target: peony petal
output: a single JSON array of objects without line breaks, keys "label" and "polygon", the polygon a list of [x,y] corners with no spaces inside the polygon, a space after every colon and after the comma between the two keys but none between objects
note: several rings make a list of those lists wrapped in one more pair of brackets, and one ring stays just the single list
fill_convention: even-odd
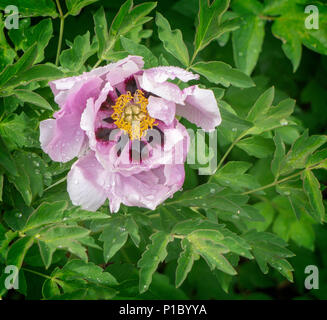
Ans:
[{"label": "peony petal", "polygon": [[183,184],[185,176],[184,165],[164,165],[157,168],[127,177],[121,175],[117,176],[117,182],[115,188],[115,192],[114,199],[109,201],[117,202],[120,201],[125,205],[143,207],[153,210],[160,204],[181,188]]},{"label": "peony petal", "polygon": [[143,71],[143,75],[137,77],[140,87],[146,91],[153,93],[158,96],[170,101],[176,102],[183,105],[185,97],[179,87],[175,84],[166,81],[169,79],[173,80],[177,78],[185,82],[195,79],[199,79],[199,76],[180,68],[176,67],[158,67]]},{"label": "peony petal", "polygon": [[[140,71],[144,65],[143,58],[139,56],[129,56],[117,62],[101,67],[95,69],[89,72],[85,72],[81,75],[73,77],[64,78],[50,82],[49,84],[55,96],[55,101],[59,106],[63,106],[66,101],[67,97],[74,91],[78,90],[81,86],[91,78],[100,78],[104,80],[108,79],[113,81],[112,86],[119,82],[114,83],[115,81],[115,74],[124,72],[124,75],[129,76],[135,72]],[[112,73],[112,76],[109,75]]]},{"label": "peony petal", "polygon": [[80,127],[81,115],[86,106],[86,102],[90,97],[94,97],[99,95],[102,83],[101,78],[91,78],[86,82],[69,94],[62,109],[54,114],[56,120],[52,121],[46,120],[40,123],[40,140],[42,149],[49,155],[52,160],[62,162],[68,162],[79,154],[83,146],[85,139],[84,131]]},{"label": "peony petal", "polygon": [[68,175],[67,182],[67,189],[71,200],[74,205],[81,206],[83,209],[91,211],[96,211],[105,201],[107,197],[105,189],[108,183],[110,177],[97,160],[93,152],[91,152],[74,163]]},{"label": "peony petal", "polygon": [[175,103],[171,101],[168,101],[162,98],[158,98],[153,96],[150,96],[148,100],[148,104],[147,109],[151,117],[162,121],[167,125],[170,125],[173,121],[175,119],[176,107]]},{"label": "peony petal", "polygon": [[213,129],[221,123],[221,118],[217,102],[213,93],[212,90],[202,89],[197,86],[192,86],[183,90],[183,94],[186,96],[185,100],[184,105],[177,105],[176,110],[176,114],[185,118],[191,122],[202,128],[207,131],[215,130]]}]

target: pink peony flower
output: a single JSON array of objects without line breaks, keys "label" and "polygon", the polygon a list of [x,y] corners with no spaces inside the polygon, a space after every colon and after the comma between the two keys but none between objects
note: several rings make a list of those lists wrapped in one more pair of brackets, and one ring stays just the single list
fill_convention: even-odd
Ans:
[{"label": "pink peony flower", "polygon": [[54,118],[40,122],[40,140],[42,148],[54,161],[67,162],[78,156],[68,175],[67,184],[70,197],[74,205],[78,205],[87,210],[96,211],[109,198],[111,212],[118,212],[121,203],[128,206],[135,206],[153,209],[181,188],[185,177],[184,166],[189,146],[189,137],[185,128],[174,116],[179,115],[208,131],[212,130],[222,122],[213,91],[193,86],[181,90],[177,85],[167,81],[177,78],[183,82],[198,79],[197,75],[177,67],[160,67],[143,70],[143,57],[129,56],[122,60],[80,75],[51,82],[50,86],[55,96],[55,100],[61,109],[54,114]]}]

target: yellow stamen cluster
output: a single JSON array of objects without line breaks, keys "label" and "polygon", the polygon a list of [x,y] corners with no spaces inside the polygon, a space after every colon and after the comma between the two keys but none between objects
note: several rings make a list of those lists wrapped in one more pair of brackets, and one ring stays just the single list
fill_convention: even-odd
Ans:
[{"label": "yellow stamen cluster", "polygon": [[133,97],[129,91],[125,94],[120,95],[117,99],[115,105],[111,108],[113,108],[114,112],[111,116],[118,128],[124,130],[129,136],[131,140],[137,139],[139,140],[146,135],[146,131],[154,126],[158,125],[153,118],[149,116],[147,109],[148,101],[141,90],[136,90],[136,91]]}]

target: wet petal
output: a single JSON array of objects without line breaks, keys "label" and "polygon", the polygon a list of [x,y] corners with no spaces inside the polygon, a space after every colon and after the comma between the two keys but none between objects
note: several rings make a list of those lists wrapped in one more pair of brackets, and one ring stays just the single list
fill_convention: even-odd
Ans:
[{"label": "wet petal", "polygon": [[183,92],[186,96],[185,100],[184,105],[177,105],[176,110],[176,114],[185,118],[191,122],[202,128],[207,131],[215,130],[213,129],[221,123],[221,117],[217,103],[217,102],[213,93],[212,90],[202,89],[197,86],[191,86],[191,87],[184,89]]},{"label": "wet petal", "polygon": [[148,104],[147,109],[151,117],[162,121],[166,124],[169,125],[172,123],[175,118],[176,106],[174,102],[165,100],[165,99],[152,96],[150,96],[148,100]]},{"label": "wet petal", "polygon": [[91,152],[74,163],[68,175],[67,182],[67,189],[71,200],[74,205],[79,206],[86,210],[95,211],[103,205],[107,197],[105,189],[110,177],[97,160],[93,152]]}]

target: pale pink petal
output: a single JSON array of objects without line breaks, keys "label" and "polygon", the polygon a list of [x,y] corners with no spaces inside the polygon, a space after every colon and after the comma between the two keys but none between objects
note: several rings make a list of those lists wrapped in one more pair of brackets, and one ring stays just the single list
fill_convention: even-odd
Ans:
[{"label": "pale pink petal", "polygon": [[79,206],[86,210],[95,211],[103,205],[107,197],[106,190],[110,176],[109,176],[95,157],[93,152],[91,152],[74,163],[68,175],[67,182],[67,189],[71,200],[74,205]]},{"label": "pale pink petal", "polygon": [[185,82],[195,79],[199,79],[199,76],[180,68],[176,67],[158,67],[156,68],[148,69],[144,71],[142,75],[137,77],[140,87],[145,90],[165,99],[171,101],[181,104],[183,104],[185,97],[179,87],[175,84],[166,81],[169,79],[173,80],[177,78]]},{"label": "pale pink petal", "polygon": [[102,79],[98,78],[91,78],[72,92],[69,95],[65,101],[63,108],[54,114],[55,119],[57,120],[51,121],[46,120],[40,124],[40,140],[42,149],[49,155],[52,160],[60,162],[68,162],[79,154],[83,146],[85,139],[85,133],[80,127],[81,115],[85,108],[87,100],[91,97],[98,96],[101,90]]},{"label": "pale pink petal", "polygon": [[[91,78],[100,78],[103,80],[112,81],[112,86],[119,82],[116,81],[123,81],[119,74],[122,73],[127,77],[131,75],[135,72],[140,71],[144,65],[143,58],[139,56],[129,56],[115,63],[114,63],[101,67],[95,69],[89,72],[85,72],[79,76],[69,77],[49,82],[49,84],[55,96],[55,100],[58,105],[62,107],[66,101],[67,97],[77,90],[78,91],[81,86]],[[118,74],[118,79],[114,76]]]},{"label": "pale pink petal", "polygon": [[151,117],[164,122],[165,124],[170,125],[173,121],[175,119],[176,107],[175,103],[171,101],[168,101],[162,98],[158,98],[153,96],[150,96],[148,100],[148,104],[147,109]]},{"label": "pale pink petal", "polygon": [[221,118],[217,102],[213,93],[212,90],[204,89],[200,88],[196,85],[187,88],[183,90],[183,94],[186,96],[185,100],[184,105],[176,105],[176,114],[185,118],[191,122],[202,128],[207,131],[215,130],[213,129],[221,123]]},{"label": "pale pink petal", "polygon": [[119,199],[124,205],[129,206],[145,207],[153,210],[160,204],[181,188],[184,182],[185,174],[184,165],[163,165],[158,168],[127,177],[121,175],[117,176],[117,180],[114,197]]}]

